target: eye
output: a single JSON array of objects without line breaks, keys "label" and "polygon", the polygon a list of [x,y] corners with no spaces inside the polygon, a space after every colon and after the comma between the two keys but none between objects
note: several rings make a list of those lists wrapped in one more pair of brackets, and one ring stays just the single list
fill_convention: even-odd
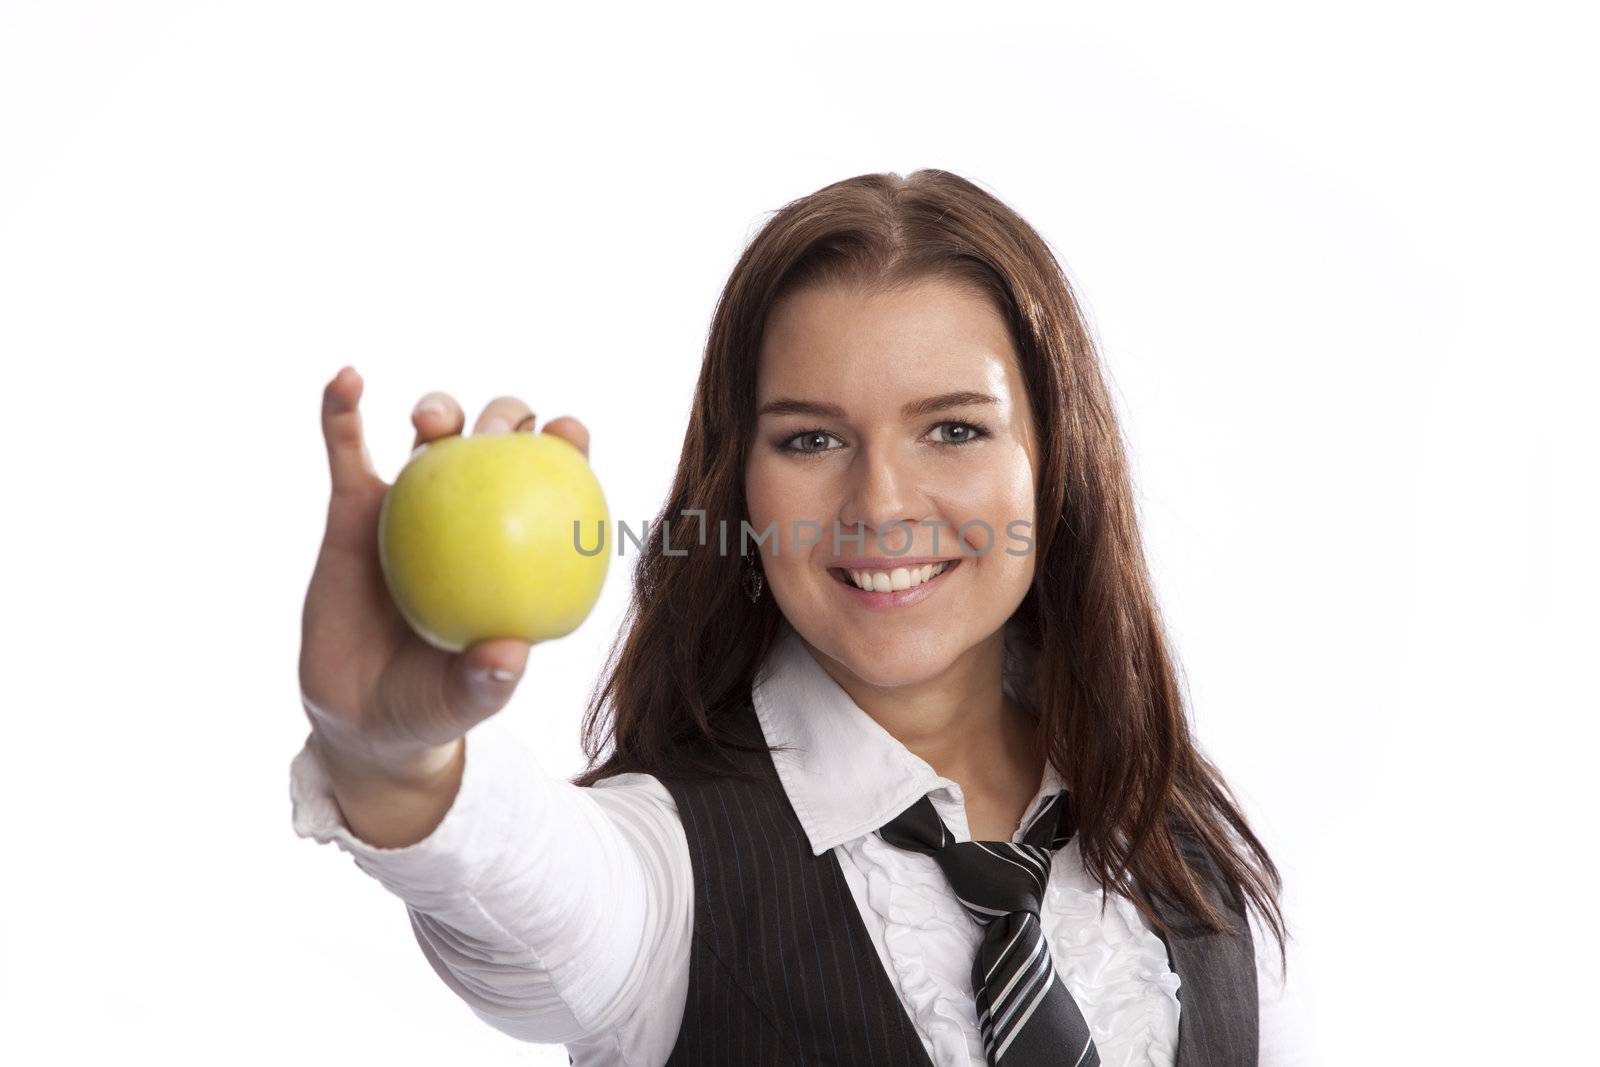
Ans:
[{"label": "eye", "polygon": [[947,428],[951,431],[950,435],[936,441],[937,444],[952,445],[963,445],[988,436],[988,431],[976,423],[949,421],[941,423],[935,426],[932,432],[936,433]]},{"label": "eye", "polygon": [[805,453],[818,453],[832,450],[826,447],[826,441],[830,439],[837,441],[836,437],[827,431],[820,429],[807,429],[786,438],[781,447],[789,451]]},{"label": "eye", "polygon": [[[776,443],[781,451],[811,455],[823,454],[837,449],[828,445],[829,440],[843,444],[836,435],[822,428],[810,428],[790,435]],[[961,421],[948,421],[937,424],[930,432],[942,435],[933,443],[948,446],[961,446],[990,436],[989,431],[980,424]]]}]

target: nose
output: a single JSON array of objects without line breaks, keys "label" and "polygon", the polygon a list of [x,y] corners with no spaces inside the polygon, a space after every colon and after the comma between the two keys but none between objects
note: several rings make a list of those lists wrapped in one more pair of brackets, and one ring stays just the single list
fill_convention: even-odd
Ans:
[{"label": "nose", "polygon": [[[916,486],[913,473],[880,450],[874,453],[863,450],[847,476],[850,482],[838,516],[840,551],[846,553],[853,551],[861,555],[902,552],[915,540],[914,526],[926,516],[926,506]],[[823,532],[825,541],[832,535],[831,530]],[[863,538],[858,541],[845,540],[858,535]]]}]

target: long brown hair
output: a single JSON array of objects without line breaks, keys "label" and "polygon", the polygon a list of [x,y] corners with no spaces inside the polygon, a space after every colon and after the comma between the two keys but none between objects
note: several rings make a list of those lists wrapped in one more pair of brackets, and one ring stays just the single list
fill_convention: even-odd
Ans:
[{"label": "long brown hair", "polygon": [[722,717],[749,699],[754,675],[782,623],[772,596],[749,601],[728,558],[709,549],[719,519],[728,521],[732,545],[747,514],[743,491],[744,460],[754,431],[757,360],[767,315],[777,300],[805,286],[838,283],[884,288],[935,276],[971,285],[991,298],[1012,331],[1041,444],[1033,585],[1013,616],[1037,653],[1032,700],[1039,712],[1039,745],[1070,786],[1083,861],[1102,889],[1127,895],[1163,931],[1171,930],[1145,895],[1155,891],[1212,930],[1227,929],[1179,844],[1179,832],[1200,843],[1236,893],[1242,889],[1275,935],[1286,968],[1280,875],[1215,766],[1198,750],[1190,729],[1144,554],[1122,436],[1077,299],[1049,246],[1016,212],[979,186],[948,171],[924,168],[909,175],[868,174],[834,183],[778,209],[745,248],[715,309],[683,448],[670,492],[637,559],[631,604],[585,715],[582,742],[590,767],[573,781],[582,786],[630,770],[663,776],[728,772],[713,758],[719,746],[744,748],[719,730]]}]

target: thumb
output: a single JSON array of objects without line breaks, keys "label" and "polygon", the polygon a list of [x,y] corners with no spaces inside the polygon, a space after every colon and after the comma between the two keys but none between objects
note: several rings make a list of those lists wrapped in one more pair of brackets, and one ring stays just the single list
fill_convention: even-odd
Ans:
[{"label": "thumb", "polygon": [[528,642],[512,638],[494,638],[475,643],[456,656],[450,670],[451,705],[464,711],[473,726],[505,707],[523,675],[531,646]]}]

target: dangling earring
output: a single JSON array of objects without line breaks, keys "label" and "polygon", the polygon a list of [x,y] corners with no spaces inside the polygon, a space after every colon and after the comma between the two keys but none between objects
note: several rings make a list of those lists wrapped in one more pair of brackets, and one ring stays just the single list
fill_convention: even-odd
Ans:
[{"label": "dangling earring", "polygon": [[743,577],[743,587],[747,596],[752,603],[758,601],[761,595],[764,583],[764,577],[759,565],[755,564],[754,557],[745,557],[746,565]]}]

